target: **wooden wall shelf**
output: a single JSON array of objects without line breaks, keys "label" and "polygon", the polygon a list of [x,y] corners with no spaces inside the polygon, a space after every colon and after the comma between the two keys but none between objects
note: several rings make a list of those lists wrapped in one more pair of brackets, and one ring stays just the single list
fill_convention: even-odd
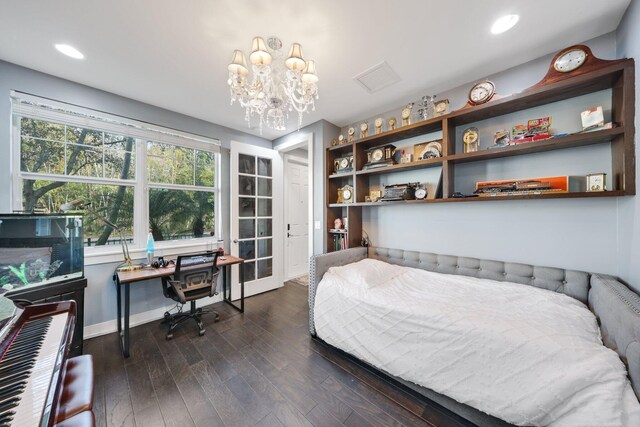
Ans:
[{"label": "wooden wall shelf", "polygon": [[556,199],[594,198],[619,197],[625,195],[623,191],[606,191],[602,192],[578,192],[556,193],[550,193],[535,195],[500,196],[488,197],[451,198],[445,198],[418,200],[395,201],[381,202],[360,202],[345,204],[329,204],[330,208],[345,207],[381,207],[400,204],[417,204],[440,203],[486,202],[491,202],[515,200],[533,200]]},{"label": "wooden wall shelf", "polygon": [[405,171],[415,169],[419,169],[431,167],[442,166],[443,160],[442,156],[439,158],[435,158],[423,160],[416,161],[409,163],[399,164],[376,168],[372,169],[360,170],[355,172],[356,175],[371,175],[388,174],[386,173]]},{"label": "wooden wall shelf", "polygon": [[490,149],[469,153],[464,153],[449,155],[446,159],[455,163],[464,163],[485,160],[489,160],[507,157],[571,148],[603,143],[612,141],[616,136],[624,134],[624,128],[620,127],[616,128],[608,129],[576,134],[512,146],[502,148]]},{"label": "wooden wall shelf", "polygon": [[[365,208],[402,204],[455,203],[501,201],[617,197],[635,194],[635,112],[634,59],[612,61],[603,67],[541,86],[537,85],[519,93],[503,97],[479,106],[457,110],[447,114],[333,147],[326,150],[326,194],[329,201],[336,200],[338,188],[348,183],[354,187],[355,202],[347,204],[328,203],[326,220],[334,219],[344,212],[353,216],[356,221],[349,220],[349,245],[357,244],[362,238],[361,210]],[[585,146],[604,143],[611,144],[611,174],[607,180],[612,183],[613,191],[595,192],[546,193],[548,194],[463,198],[452,198],[455,188],[455,165]],[[611,119],[618,127],[585,133],[578,133],[525,144],[469,153],[456,153],[456,127],[473,123],[603,90],[611,89]],[[435,199],[383,202],[365,202],[365,196],[369,194],[369,178],[373,176],[442,166],[442,198]],[[366,170],[362,169],[366,162],[366,149],[418,136],[425,135],[442,130],[443,157]],[[333,174],[333,159],[349,153],[354,156],[354,171],[347,173]]]}]

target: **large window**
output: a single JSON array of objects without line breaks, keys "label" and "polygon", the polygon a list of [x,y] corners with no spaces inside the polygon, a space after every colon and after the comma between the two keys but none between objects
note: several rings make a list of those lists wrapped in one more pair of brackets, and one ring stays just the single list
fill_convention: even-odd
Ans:
[{"label": "large window", "polygon": [[113,116],[97,117],[95,112],[67,111],[64,104],[43,105],[31,96],[27,101],[14,99],[13,105],[14,173],[13,197],[15,210],[59,212],[62,205],[74,201],[81,201],[89,207],[85,209],[85,246],[92,247],[120,244],[119,233],[106,225],[104,219],[116,225],[133,249],[145,247],[147,232],[152,233],[156,241],[178,241],[182,244],[202,238],[217,238],[216,208],[219,162],[218,145],[215,141],[124,120]]}]

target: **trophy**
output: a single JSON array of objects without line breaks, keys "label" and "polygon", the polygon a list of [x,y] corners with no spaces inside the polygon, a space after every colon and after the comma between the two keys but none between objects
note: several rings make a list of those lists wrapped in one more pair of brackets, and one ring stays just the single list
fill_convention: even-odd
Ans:
[{"label": "trophy", "polygon": [[426,120],[435,116],[435,101],[436,95],[426,95],[421,98],[421,103],[418,104],[419,108],[417,112],[419,117],[423,120]]}]

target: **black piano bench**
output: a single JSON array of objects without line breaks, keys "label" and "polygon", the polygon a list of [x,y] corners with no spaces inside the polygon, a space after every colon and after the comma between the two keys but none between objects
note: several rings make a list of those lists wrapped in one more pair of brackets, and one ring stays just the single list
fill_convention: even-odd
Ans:
[{"label": "black piano bench", "polygon": [[[85,424],[79,423],[93,418],[92,410],[93,402],[94,379],[92,355],[84,355],[67,359],[64,371],[64,380],[59,398],[55,421],[56,426],[93,426],[93,423],[89,424]],[[91,413],[91,418],[86,414],[76,419],[77,416],[84,413]]]}]

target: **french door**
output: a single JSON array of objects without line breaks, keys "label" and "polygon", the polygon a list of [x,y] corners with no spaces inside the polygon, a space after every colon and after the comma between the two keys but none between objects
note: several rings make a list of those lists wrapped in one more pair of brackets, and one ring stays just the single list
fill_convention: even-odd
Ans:
[{"label": "french door", "polygon": [[[246,260],[239,268],[243,268],[245,284],[245,295],[249,296],[282,286],[282,232],[282,160],[275,150],[240,143],[231,141],[230,191],[231,229],[231,254]],[[239,271],[236,267],[232,274],[232,299],[239,298]]]}]

